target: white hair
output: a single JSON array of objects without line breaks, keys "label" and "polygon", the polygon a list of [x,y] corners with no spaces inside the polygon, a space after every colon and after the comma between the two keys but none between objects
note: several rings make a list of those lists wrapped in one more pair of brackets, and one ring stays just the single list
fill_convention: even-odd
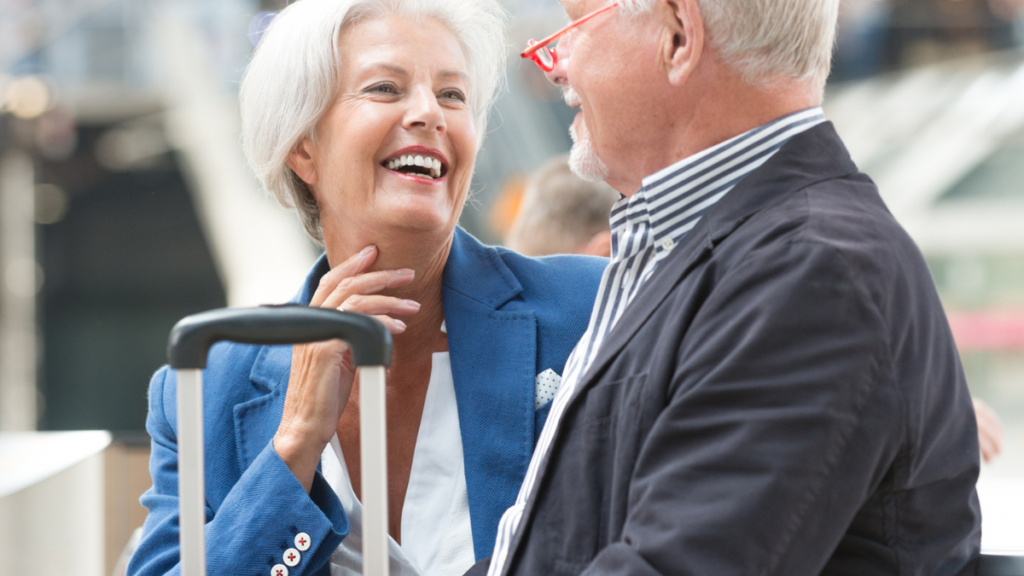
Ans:
[{"label": "white hair", "polygon": [[[706,32],[712,47],[721,58],[751,83],[771,83],[781,78],[787,78],[809,82],[817,91],[823,91],[830,69],[841,0],[696,0],[702,15]],[[655,0],[622,0],[621,7],[634,14],[647,12],[653,7]]]},{"label": "white hair", "polygon": [[264,33],[243,77],[239,95],[242,129],[242,147],[251,167],[265,188],[285,207],[295,208],[308,234],[319,244],[324,243],[319,208],[309,188],[285,163],[289,152],[305,138],[316,139],[316,125],[335,100],[339,85],[340,49],[339,43],[341,32],[356,21],[393,14],[416,19],[433,18],[445,25],[459,41],[467,59],[470,82],[469,103],[481,143],[486,130],[488,111],[503,78],[506,54],[505,35],[505,13],[497,0],[298,0],[280,12]]}]

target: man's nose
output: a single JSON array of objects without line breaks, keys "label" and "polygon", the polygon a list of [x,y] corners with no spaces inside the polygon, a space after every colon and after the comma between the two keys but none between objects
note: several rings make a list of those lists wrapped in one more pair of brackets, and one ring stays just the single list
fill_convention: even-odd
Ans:
[{"label": "man's nose", "polygon": [[544,72],[550,82],[560,86],[568,85],[567,72],[567,66],[571,53],[571,49],[568,42],[562,40],[555,50],[556,56],[553,68],[550,72]]}]

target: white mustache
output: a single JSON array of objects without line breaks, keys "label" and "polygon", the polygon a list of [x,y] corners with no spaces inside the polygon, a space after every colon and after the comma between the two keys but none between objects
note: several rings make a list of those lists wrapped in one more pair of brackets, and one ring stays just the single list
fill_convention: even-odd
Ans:
[{"label": "white mustache", "polygon": [[582,102],[579,96],[571,86],[566,85],[562,87],[562,96],[566,104],[572,108],[578,108],[582,106]]}]

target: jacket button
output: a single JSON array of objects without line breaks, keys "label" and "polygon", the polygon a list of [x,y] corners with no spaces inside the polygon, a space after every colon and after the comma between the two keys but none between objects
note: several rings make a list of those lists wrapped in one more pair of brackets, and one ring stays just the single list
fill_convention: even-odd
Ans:
[{"label": "jacket button", "polygon": [[288,568],[286,566],[279,564],[272,567],[270,572],[271,576],[288,576],[289,574]]},{"label": "jacket button", "polygon": [[301,558],[299,551],[293,548],[290,548],[284,551],[283,558],[284,562],[286,566],[290,567],[294,567],[300,562]]},{"label": "jacket button", "polygon": [[301,532],[295,536],[294,540],[295,548],[302,552],[306,551],[310,548],[311,544],[311,540],[308,534]]}]

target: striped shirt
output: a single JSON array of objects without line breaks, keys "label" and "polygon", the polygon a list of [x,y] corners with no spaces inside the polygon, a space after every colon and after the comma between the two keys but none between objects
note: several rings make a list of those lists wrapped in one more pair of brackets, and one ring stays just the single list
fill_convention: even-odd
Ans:
[{"label": "striped shirt", "polygon": [[507,564],[511,541],[517,529],[536,480],[540,465],[548,451],[567,404],[582,377],[598,354],[601,345],[639,290],[655,271],[657,266],[698,222],[707,210],[722,198],[746,176],[767,161],[792,137],[825,121],[822,108],[814,107],[773,121],[685,159],[643,179],[641,188],[633,196],[620,199],[613,207],[611,213],[612,249],[611,260],[603,275],[587,330],[568,358],[562,380],[515,503],[503,515],[500,521],[488,576],[499,576]]}]

